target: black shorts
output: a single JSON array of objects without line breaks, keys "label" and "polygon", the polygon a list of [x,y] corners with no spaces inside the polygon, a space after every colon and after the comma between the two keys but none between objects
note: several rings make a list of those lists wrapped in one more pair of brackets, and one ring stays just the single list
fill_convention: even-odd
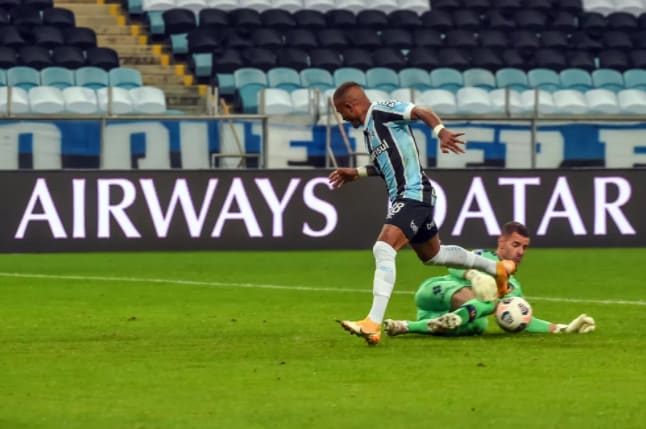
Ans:
[{"label": "black shorts", "polygon": [[403,198],[398,198],[392,204],[387,215],[385,223],[397,226],[402,230],[411,243],[419,243],[427,241],[434,237],[439,232],[433,218],[434,212],[434,206],[415,200]]}]

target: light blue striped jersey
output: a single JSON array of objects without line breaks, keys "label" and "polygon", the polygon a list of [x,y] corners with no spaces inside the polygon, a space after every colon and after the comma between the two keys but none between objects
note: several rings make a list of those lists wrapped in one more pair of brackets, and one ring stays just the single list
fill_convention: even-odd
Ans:
[{"label": "light blue striped jersey", "polygon": [[378,172],[386,182],[389,198],[392,202],[397,198],[406,198],[424,202],[434,206],[435,197],[434,191],[429,180],[423,171],[419,157],[419,152],[410,127],[411,113],[415,105],[411,103],[389,100],[371,104],[366,116],[363,130],[365,141],[371,162]]}]

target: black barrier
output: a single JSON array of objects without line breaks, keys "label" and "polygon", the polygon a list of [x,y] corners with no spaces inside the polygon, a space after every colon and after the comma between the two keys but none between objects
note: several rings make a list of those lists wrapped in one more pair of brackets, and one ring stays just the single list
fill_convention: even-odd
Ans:
[{"label": "black barrier", "polygon": [[[382,224],[387,208],[385,188],[380,178],[366,178],[335,190],[329,188],[326,170],[285,170],[237,171],[185,171],[111,172],[100,171],[0,172],[0,252],[54,252],[148,250],[341,249],[364,248],[371,246]],[[520,220],[530,228],[533,246],[553,247],[606,246],[646,246],[646,170],[494,170],[459,171],[436,170],[428,172],[438,192],[436,216],[443,242],[470,247],[490,246],[492,237],[499,235],[499,226],[509,220]]]}]

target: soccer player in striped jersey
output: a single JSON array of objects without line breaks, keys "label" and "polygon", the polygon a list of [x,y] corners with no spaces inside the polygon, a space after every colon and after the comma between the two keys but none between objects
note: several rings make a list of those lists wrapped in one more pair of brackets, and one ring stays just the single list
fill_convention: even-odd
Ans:
[{"label": "soccer player in striped jersey", "polygon": [[[427,334],[443,336],[457,336],[480,335],[486,330],[488,323],[488,316],[494,312],[497,303],[496,288],[491,277],[474,270],[459,270],[451,269],[449,275],[429,278],[421,284],[415,296],[417,311],[417,320],[413,321],[387,319],[384,324],[387,334],[392,336],[410,333]],[[528,230],[524,225],[517,222],[509,222],[503,225],[496,251],[486,250],[475,250],[474,252],[486,258],[497,261],[504,259],[513,260],[518,266],[521,262],[530,242]],[[525,331],[532,333],[586,333],[595,330],[595,320],[583,313],[568,324],[556,324],[533,316]],[[505,297],[517,296],[524,297],[520,283],[513,274],[509,280],[509,289]]]},{"label": "soccer player in striped jersey", "polygon": [[430,109],[394,100],[374,103],[369,100],[361,86],[354,82],[346,82],[337,88],[333,97],[335,107],[342,117],[356,128],[362,128],[372,164],[357,168],[337,168],[329,176],[330,183],[335,189],[365,176],[380,176],[385,181],[391,205],[383,227],[373,247],[373,253],[376,263],[373,284],[373,299],[370,311],[364,319],[357,321],[347,320],[339,321],[344,329],[363,338],[371,345],[379,343],[381,336],[381,327],[385,313],[396,279],[395,259],[398,252],[409,243],[424,264],[477,269],[494,276],[500,296],[507,293],[509,277],[515,270],[514,261],[493,261],[454,245],[441,245],[437,227],[434,221],[435,192],[420,163],[419,152],[409,122],[420,120],[430,127],[438,138],[442,153],[464,153],[462,137],[464,133],[454,132],[445,127],[438,116]]}]

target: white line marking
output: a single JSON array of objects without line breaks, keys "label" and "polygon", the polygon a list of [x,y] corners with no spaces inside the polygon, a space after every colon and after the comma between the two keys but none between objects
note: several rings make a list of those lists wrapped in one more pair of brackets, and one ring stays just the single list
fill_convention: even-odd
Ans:
[{"label": "white line marking", "polygon": [[[114,282],[143,283],[149,283],[178,285],[222,287],[268,289],[303,291],[329,292],[350,293],[369,293],[373,292],[369,288],[363,289],[351,289],[324,287],[294,286],[250,283],[220,282],[214,282],[174,279],[141,278],[131,277],[84,276],[72,275],[56,275],[29,273],[0,272],[0,277],[62,280]],[[528,296],[528,300],[540,301],[563,302],[595,304],[604,305],[629,305],[646,306],[646,301],[634,300],[610,300],[588,299],[541,297]],[[410,291],[393,291],[394,294],[412,295],[416,292]]]}]

